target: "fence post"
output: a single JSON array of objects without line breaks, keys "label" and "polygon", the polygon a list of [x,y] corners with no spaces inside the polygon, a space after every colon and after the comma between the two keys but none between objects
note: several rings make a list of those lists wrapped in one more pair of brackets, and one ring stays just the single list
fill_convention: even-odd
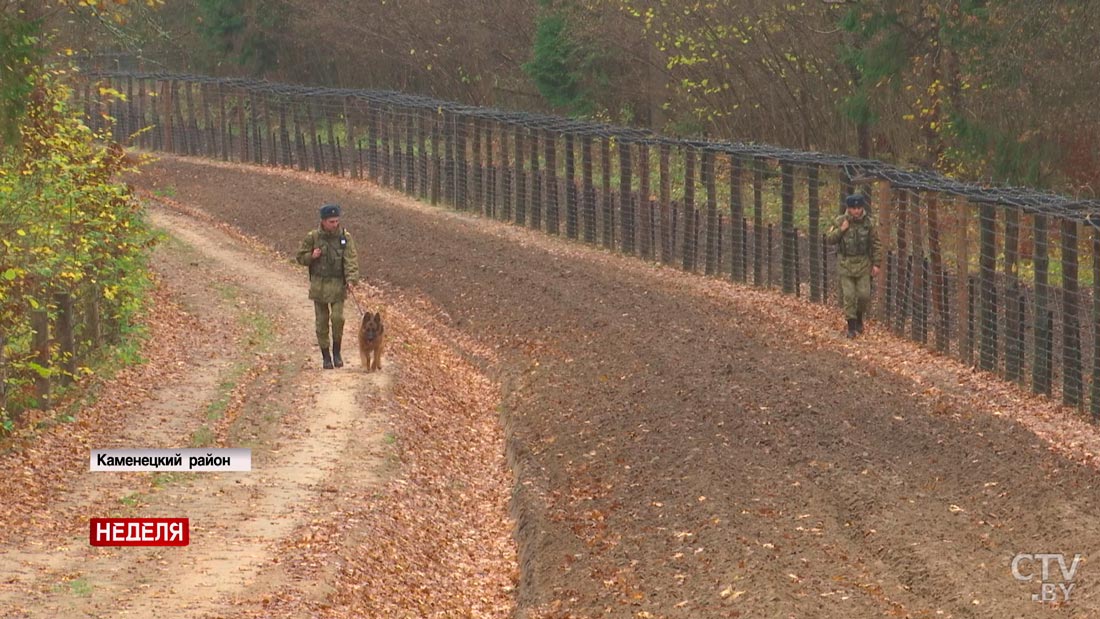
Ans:
[{"label": "fence post", "polygon": [[980,367],[987,371],[996,371],[998,361],[997,336],[996,283],[995,279],[997,254],[996,239],[996,205],[989,203],[982,203],[979,208],[980,214],[980,269],[979,276],[981,283],[981,344]]},{"label": "fence post", "polygon": [[904,336],[906,323],[909,317],[910,305],[911,279],[909,241],[909,217],[908,194],[906,190],[893,189],[891,203],[895,208],[896,217],[897,277],[897,288],[894,292],[896,305],[894,329],[897,334]]},{"label": "fence post", "polygon": [[136,99],[134,95],[134,90],[133,75],[128,75],[125,80],[126,86],[126,91],[125,112],[120,119],[115,120],[119,123],[123,140],[119,142],[130,145],[130,137],[134,131],[135,123],[135,113]]},{"label": "fence post", "polygon": [[431,175],[430,171],[429,156],[427,148],[427,143],[429,138],[428,123],[429,125],[428,111],[421,108],[416,113],[417,146],[418,152],[418,194],[421,200],[429,199],[430,191],[429,187]]},{"label": "fence post", "polygon": [[926,258],[924,254],[924,231],[921,224],[921,194],[913,190],[909,190],[910,223],[912,226],[913,256],[913,320],[912,339],[923,344],[927,343],[928,287],[924,284],[927,273]]},{"label": "fence post", "polygon": [[650,198],[651,176],[650,171],[649,148],[646,143],[638,143],[638,165],[639,177],[638,208],[637,217],[639,222],[640,254],[644,259],[653,259],[652,202]]},{"label": "fence post", "polygon": [[530,227],[536,229],[541,229],[542,221],[542,178],[540,165],[539,142],[539,131],[536,129],[531,131],[529,150],[532,180],[531,185],[531,200]]},{"label": "fence post", "polygon": [[187,137],[186,123],[183,117],[182,107],[179,94],[179,82],[172,79],[170,87],[172,91],[172,108],[173,124],[176,136],[175,140],[177,147],[176,153],[190,155],[190,146]]},{"label": "fence post", "polygon": [[187,127],[188,139],[191,145],[190,154],[196,156],[206,156],[206,150],[204,146],[203,132],[199,126],[199,118],[201,115],[195,100],[194,90],[198,88],[200,98],[202,95],[202,83],[185,83],[186,90],[185,95],[188,111],[188,123]]},{"label": "fence post", "polygon": [[443,189],[443,196],[444,202],[456,208],[455,154],[455,116],[453,112],[442,112],[441,120],[443,124],[442,131],[444,146]]},{"label": "fence post", "polygon": [[709,149],[704,149],[702,153],[702,169],[703,183],[707,193],[706,231],[705,242],[705,263],[704,270],[706,275],[714,275],[717,271],[718,233],[717,191],[715,173],[715,152]]},{"label": "fence post", "polygon": [[933,278],[932,287],[932,301],[934,313],[939,319],[936,323],[936,349],[942,353],[947,352],[948,345],[947,320],[948,315],[944,291],[944,280],[942,254],[940,242],[939,206],[937,196],[929,193],[926,203],[928,215],[928,229],[931,273]]},{"label": "fence post", "polygon": [[661,261],[665,264],[670,264],[673,258],[670,205],[671,198],[670,161],[670,145],[662,142],[659,147],[659,198],[661,250]]},{"label": "fence post", "polygon": [[1036,213],[1033,217],[1035,245],[1033,259],[1035,274],[1035,319],[1034,338],[1035,362],[1033,368],[1033,392],[1050,395],[1052,384],[1051,354],[1053,333],[1049,328],[1050,322],[1048,274],[1049,270],[1048,221],[1046,215]]},{"label": "fence post", "polygon": [[743,194],[743,159],[737,155],[730,154],[730,208],[731,230],[731,279],[742,282],[747,281],[747,273],[745,251],[746,251],[744,230],[745,228]]},{"label": "fence post", "polygon": [[[279,141],[276,136],[276,120],[271,110],[273,95],[269,93],[265,93],[260,97],[263,119],[263,126],[267,131],[267,137],[268,153],[267,164],[273,168],[279,166]],[[349,150],[349,160],[354,161],[354,152]],[[349,141],[353,149],[354,145]]]},{"label": "fence post", "polygon": [[[470,119],[470,123],[472,135],[472,162],[471,169],[472,177],[471,181],[472,189],[472,194],[474,202],[471,208],[476,208],[480,206],[480,209],[484,214],[485,210],[482,198],[483,194],[483,174],[484,170],[482,160],[482,145],[481,119],[475,116]],[[477,203],[482,201],[482,205]]]},{"label": "fence post", "polygon": [[415,137],[416,133],[415,128],[415,122],[412,111],[406,107],[403,112],[405,120],[404,126],[405,142],[405,161],[404,172],[405,178],[404,189],[406,194],[410,196],[416,196],[416,170]]},{"label": "fence post", "polygon": [[513,217],[513,207],[514,199],[513,194],[515,182],[515,160],[510,156],[509,128],[519,129],[511,125],[501,124],[500,128],[501,142],[501,171],[502,177],[501,212],[499,218],[503,221],[511,221]]},{"label": "fence post", "polygon": [[592,140],[591,135],[586,133],[582,137],[581,147],[582,151],[583,204],[584,220],[584,241],[589,244],[596,245],[596,197],[593,179],[593,163]]},{"label": "fence post", "polygon": [[204,127],[204,150],[203,155],[210,158],[216,158],[218,150],[217,132],[215,128],[214,116],[211,106],[211,84],[205,83],[200,85],[199,91],[199,95],[202,101],[202,112]]},{"label": "fence post", "polygon": [[[252,131],[251,153],[253,162],[262,166],[264,149],[263,142],[263,134],[261,126],[258,99],[255,92],[250,90],[248,93],[249,110],[248,118]],[[329,123],[330,139],[330,143],[332,141],[331,134],[331,123]]]},{"label": "fence post", "polygon": [[1005,378],[1018,383],[1022,377],[1024,347],[1023,343],[1024,325],[1024,316],[1020,309],[1019,299],[1023,296],[1019,284],[1018,267],[1020,227],[1020,210],[1016,207],[1005,207],[1005,223],[1004,270],[1006,278],[1006,290],[1012,290],[1010,294],[1006,293],[1007,311],[1005,346]]},{"label": "fence post", "polygon": [[753,194],[754,216],[754,263],[753,267],[754,285],[759,286],[763,285],[764,236],[765,232],[763,222],[763,190],[764,162],[759,159],[753,159]]},{"label": "fence post", "polygon": [[[236,105],[237,109],[237,116],[239,128],[239,142],[238,147],[240,163],[247,163],[249,159],[249,146],[248,127],[246,122],[245,107],[245,99],[238,94]],[[310,119],[312,127],[312,114],[310,111]],[[315,140],[317,135],[314,135]]]},{"label": "fence post", "polygon": [[485,197],[486,207],[485,212],[487,216],[496,218],[498,213],[497,204],[497,166],[494,155],[494,133],[495,123],[491,120],[487,120],[485,124],[486,156],[486,163],[487,177],[486,186],[487,188]]},{"label": "fence post", "polygon": [[443,158],[440,151],[440,133],[439,124],[442,118],[437,116],[430,110],[425,110],[425,116],[431,115],[430,125],[431,125],[429,138],[431,151],[431,169],[430,200],[432,205],[437,205],[441,197],[443,166],[442,162]]},{"label": "fence post", "polygon": [[611,137],[604,137],[600,139],[601,155],[602,223],[602,232],[603,246],[608,249],[612,249],[614,245],[614,207],[612,199],[611,178]]},{"label": "fence post", "polygon": [[464,116],[456,115],[456,142],[455,146],[457,173],[456,196],[457,208],[464,211],[469,208],[468,186],[468,176],[467,149],[466,145],[468,124]]},{"label": "fence post", "polygon": [[576,239],[578,235],[578,214],[574,138],[572,132],[566,132],[564,136],[565,154],[566,192],[566,236],[571,239]]},{"label": "fence post", "polygon": [[624,254],[633,255],[635,251],[635,215],[632,197],[632,176],[631,143],[623,139],[619,139],[620,186],[620,220],[621,250]]},{"label": "fence post", "polygon": [[294,111],[293,115],[294,119],[295,130],[296,156],[297,166],[300,171],[307,171],[309,164],[309,149],[305,137],[303,115],[303,107],[309,103],[304,101],[294,107]]},{"label": "fence post", "polygon": [[560,222],[557,165],[557,135],[550,129],[545,129],[543,135],[543,144],[545,153],[544,170],[544,181],[546,198],[544,212],[546,223],[546,233],[554,235],[559,234],[559,226]]},{"label": "fence post", "polygon": [[379,135],[379,114],[377,102],[369,101],[367,109],[367,173],[370,179],[380,185],[380,172],[378,147]]},{"label": "fence post", "polygon": [[696,267],[696,257],[697,249],[695,243],[695,215],[696,211],[695,198],[695,170],[696,152],[694,146],[684,145],[685,166],[683,207],[684,217],[684,237],[682,261],[682,269],[689,272],[694,272]]},{"label": "fence post", "polygon": [[1062,308],[1063,352],[1062,359],[1063,371],[1062,400],[1066,406],[1077,406],[1081,403],[1082,387],[1082,378],[1079,317],[1079,289],[1078,280],[1079,270],[1078,223],[1068,217],[1062,220],[1061,231],[1062,250],[1061,254],[1063,299]]},{"label": "fence post", "polygon": [[515,198],[514,223],[521,226],[525,225],[526,221],[527,199],[527,174],[525,166],[526,153],[524,139],[525,127],[517,125],[515,129],[515,175]]},{"label": "fence post", "polygon": [[171,87],[171,81],[165,80],[161,86],[161,98],[164,107],[162,131],[162,139],[163,147],[166,152],[173,152],[174,148],[173,133],[172,100],[173,89]]},{"label": "fence post", "polygon": [[959,352],[961,357],[967,364],[971,363],[973,342],[970,337],[970,331],[967,327],[968,323],[970,302],[969,247],[969,204],[966,200],[958,199],[956,203],[956,218],[957,222],[954,228],[956,235],[956,245],[957,275],[956,312],[959,335]]},{"label": "fence post", "polygon": [[[217,151],[223,161],[228,161],[230,144],[229,129],[227,125],[227,110],[223,85],[219,81],[215,86],[219,112],[218,117],[218,125]],[[151,106],[155,115],[156,112],[156,105]]]},{"label": "fence post", "polygon": [[[134,130],[141,130],[145,128],[147,123],[145,116],[145,112],[147,104],[147,97],[145,80],[142,78],[138,78],[137,83],[137,88],[136,115],[137,121]],[[137,145],[141,148],[148,149],[148,131],[142,131],[137,140]]]},{"label": "fence post", "polygon": [[782,286],[784,294],[791,294],[795,293],[794,272],[796,265],[794,258],[793,238],[794,220],[794,175],[792,165],[788,162],[780,162],[781,176],[781,228],[780,232],[781,244],[781,268]]},{"label": "fence post", "polygon": [[821,283],[819,255],[822,249],[820,242],[820,195],[819,166],[811,164],[807,170],[808,229],[808,253],[810,298],[811,302],[823,302],[824,298]]}]

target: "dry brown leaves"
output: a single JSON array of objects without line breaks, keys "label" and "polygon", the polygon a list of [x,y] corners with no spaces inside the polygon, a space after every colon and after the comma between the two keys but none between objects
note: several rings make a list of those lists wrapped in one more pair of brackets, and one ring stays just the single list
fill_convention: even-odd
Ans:
[{"label": "dry brown leaves", "polygon": [[[498,388],[447,345],[464,339],[421,310],[423,300],[372,298],[371,302],[386,305],[389,360],[394,386],[387,403],[399,468],[380,488],[336,489],[335,509],[319,514],[280,548],[280,560],[294,562],[291,572],[295,581],[315,580],[336,565],[335,593],[326,601],[312,601],[294,588],[260,600],[260,608],[243,609],[240,616],[273,617],[320,616],[339,618],[362,617],[509,617],[515,610],[514,590],[518,574],[508,504],[512,481],[503,453],[503,435],[497,412]],[[489,356],[488,350],[473,346],[465,352]]]},{"label": "dry brown leaves", "polygon": [[[116,445],[117,437],[130,415],[141,414],[142,403],[148,400],[158,385],[165,384],[180,374],[189,354],[199,348],[198,341],[205,337],[206,329],[202,322],[184,312],[170,298],[160,284],[153,291],[148,313],[142,320],[150,335],[139,352],[147,362],[121,369],[108,381],[92,376],[81,388],[82,392],[94,394],[95,402],[82,407],[77,403],[56,403],[53,411],[38,411],[20,433],[5,441],[3,454],[0,458],[0,476],[10,481],[4,485],[0,505],[0,544],[25,535],[33,529],[37,538],[45,538],[45,534],[72,535],[87,527],[87,519],[95,514],[69,515],[47,508],[78,476],[88,473],[90,450],[113,447],[133,447]],[[74,422],[57,424],[44,429],[34,429],[37,421],[51,418],[69,405],[79,406]]]}]

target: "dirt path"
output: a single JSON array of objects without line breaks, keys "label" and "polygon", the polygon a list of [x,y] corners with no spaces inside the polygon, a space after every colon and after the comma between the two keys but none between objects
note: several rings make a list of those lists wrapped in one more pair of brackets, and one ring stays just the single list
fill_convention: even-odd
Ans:
[{"label": "dirt path", "polygon": [[[83,472],[71,475],[70,483],[35,516],[42,520],[85,524],[54,531],[33,530],[4,546],[0,555],[0,610],[3,617],[178,617],[227,616],[228,600],[247,591],[263,596],[253,585],[263,570],[277,560],[276,545],[316,515],[314,506],[329,503],[323,496],[334,489],[325,484],[343,468],[356,469],[358,487],[376,487],[385,467],[384,418],[376,408],[390,390],[388,373],[363,373],[353,352],[345,370],[321,374],[313,357],[311,305],[303,301],[302,275],[288,265],[274,264],[237,240],[176,213],[155,208],[152,222],[172,236],[156,253],[154,267],[202,336],[185,340],[192,347],[167,385],[149,386],[146,400],[117,412],[126,417],[118,432],[105,434],[87,448],[175,448],[195,446],[246,446],[254,449],[251,473],[213,474],[130,474],[86,473],[86,450]],[[87,517],[108,515],[189,517],[191,521],[191,545],[186,548],[91,548],[87,542]],[[263,583],[269,596],[289,585],[269,578]],[[332,592],[323,582],[306,584],[319,597]]]},{"label": "dirt path", "polygon": [[[520,553],[519,616],[702,617],[1026,617],[1046,610],[1061,616],[1090,617],[1100,613],[1100,576],[1088,560],[1100,543],[1096,468],[1078,464],[1099,454],[1095,433],[1040,400],[1007,388],[990,388],[985,377],[878,332],[851,344],[835,335],[836,312],[763,292],[661,268],[479,219],[432,209],[366,185],[290,172],[166,158],[152,168],[143,183],[199,206],[288,252],[300,231],[313,224],[316,205],[335,199],[345,207],[345,221],[361,244],[364,270],[388,295],[407,295],[437,309],[440,325],[496,351],[496,361],[480,361],[502,383],[510,459],[516,475],[515,509]],[[1015,580],[1009,565],[1018,553],[1084,554],[1071,603],[1044,607],[1032,600],[1040,583]],[[1036,432],[1044,424],[1079,431],[1075,446]]]}]

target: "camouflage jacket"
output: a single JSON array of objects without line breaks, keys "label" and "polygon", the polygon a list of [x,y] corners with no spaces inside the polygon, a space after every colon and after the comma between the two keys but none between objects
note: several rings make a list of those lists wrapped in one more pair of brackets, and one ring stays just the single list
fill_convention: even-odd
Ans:
[{"label": "camouflage jacket", "polygon": [[841,231],[840,226],[848,216],[844,214],[837,217],[826,233],[826,242],[838,245],[838,270],[841,276],[859,277],[870,273],[871,266],[880,264],[882,251],[874,220],[868,213],[860,219],[851,219],[847,231]]},{"label": "camouflage jacket", "polygon": [[[327,303],[333,303],[345,300],[346,284],[359,282],[358,255],[352,238],[342,226],[335,233],[327,233],[320,228],[313,229],[305,236],[297,253],[296,259],[299,264],[309,267],[310,278],[309,299]],[[321,256],[313,260],[312,253],[315,248],[321,248]]]}]

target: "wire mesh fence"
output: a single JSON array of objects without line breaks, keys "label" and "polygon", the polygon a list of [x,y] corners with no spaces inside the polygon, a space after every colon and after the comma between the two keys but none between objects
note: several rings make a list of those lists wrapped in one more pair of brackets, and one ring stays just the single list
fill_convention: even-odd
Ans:
[{"label": "wire mesh fence", "polygon": [[[93,124],[113,116],[115,140],[141,148],[366,179],[418,198],[683,269],[807,297],[812,302],[837,304],[835,249],[824,242],[824,233],[842,211],[843,197],[858,189],[868,192],[885,252],[882,276],[875,281],[873,319],[893,332],[1089,412],[1100,420],[1100,201],[1076,200],[1033,189],[971,185],[925,170],[909,170],[878,161],[737,142],[674,139],[643,130],[551,116],[476,107],[395,92],[307,87],[244,79],[127,71],[86,71],[77,94]],[[105,102],[99,94],[98,85],[110,86],[127,97]]]}]

